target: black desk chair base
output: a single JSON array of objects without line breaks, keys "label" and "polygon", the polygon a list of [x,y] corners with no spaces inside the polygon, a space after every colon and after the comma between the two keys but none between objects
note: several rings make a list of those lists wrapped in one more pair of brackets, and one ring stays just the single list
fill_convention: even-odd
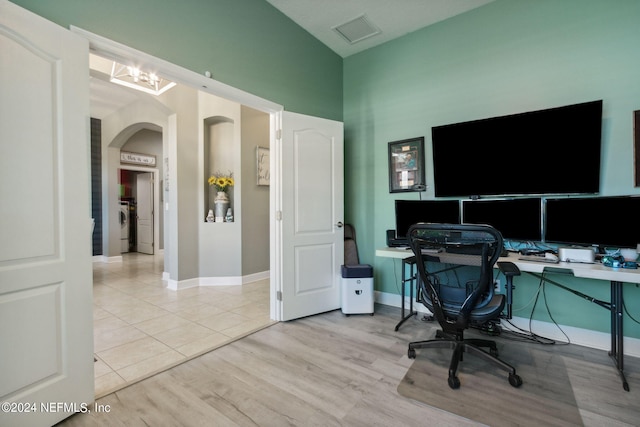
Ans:
[{"label": "black desk chair base", "polygon": [[[457,375],[458,367],[459,362],[463,360],[463,354],[466,352],[474,354],[491,363],[501,368],[509,373],[508,380],[513,387],[520,387],[523,383],[521,377],[517,375],[514,367],[498,358],[498,350],[495,342],[490,340],[476,339],[463,339],[462,336],[447,335],[442,330],[438,330],[436,334],[436,339],[427,340],[409,343],[408,350],[408,356],[411,360],[416,358],[416,349],[433,348],[449,348],[454,350],[452,355],[449,370],[448,383],[451,389],[456,389],[460,387],[460,381]],[[488,348],[489,352],[482,349],[483,348]]]}]

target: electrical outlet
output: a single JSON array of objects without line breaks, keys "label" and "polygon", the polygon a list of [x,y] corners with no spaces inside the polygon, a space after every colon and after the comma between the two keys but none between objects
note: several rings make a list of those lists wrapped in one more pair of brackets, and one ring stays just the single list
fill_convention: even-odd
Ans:
[{"label": "electrical outlet", "polygon": [[495,281],[494,288],[497,293],[498,293],[502,292],[501,283],[502,282],[498,279],[496,280]]}]

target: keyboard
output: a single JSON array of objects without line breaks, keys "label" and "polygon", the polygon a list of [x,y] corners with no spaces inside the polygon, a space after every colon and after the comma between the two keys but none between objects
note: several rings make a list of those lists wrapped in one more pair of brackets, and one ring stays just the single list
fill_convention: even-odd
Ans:
[{"label": "keyboard", "polygon": [[424,248],[420,251],[424,254],[435,254],[443,252],[443,248]]},{"label": "keyboard", "polygon": [[548,258],[547,258],[543,255],[544,256],[532,255],[522,255],[518,257],[519,260],[528,261],[539,262],[551,264],[556,264],[560,261]]}]

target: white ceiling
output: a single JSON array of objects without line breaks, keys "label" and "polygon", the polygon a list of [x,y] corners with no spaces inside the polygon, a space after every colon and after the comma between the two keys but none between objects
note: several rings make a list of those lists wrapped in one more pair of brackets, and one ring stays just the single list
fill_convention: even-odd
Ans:
[{"label": "white ceiling", "polygon": [[109,82],[110,76],[110,72],[113,62],[90,53],[90,109],[92,118],[103,119],[110,114],[136,101],[143,96],[150,96],[143,93]]},{"label": "white ceiling", "polygon": [[[340,56],[346,57],[381,44],[427,26],[489,3],[494,0],[266,0]],[[108,82],[110,62],[92,55],[90,88],[91,94],[91,116],[100,119],[146,95]],[[364,15],[368,22],[379,29],[381,33],[352,44],[343,38],[334,28]]]},{"label": "white ceiling", "polygon": [[132,89],[128,89],[98,78],[90,76],[90,109],[92,118],[103,119],[110,114],[137,100],[138,96]]},{"label": "white ceiling", "polygon": [[[346,57],[402,36],[427,26],[489,3],[494,0],[266,0],[328,47],[341,56]],[[363,16],[382,32],[376,35],[358,42],[351,44],[332,28]]]}]

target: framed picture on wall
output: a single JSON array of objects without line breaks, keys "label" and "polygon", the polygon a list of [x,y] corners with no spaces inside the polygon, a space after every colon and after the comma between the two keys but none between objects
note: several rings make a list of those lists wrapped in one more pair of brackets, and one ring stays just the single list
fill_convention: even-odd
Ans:
[{"label": "framed picture on wall", "polygon": [[270,161],[269,148],[262,147],[258,146],[256,149],[256,160],[257,186],[270,186]]},{"label": "framed picture on wall", "polygon": [[156,156],[154,155],[121,151],[120,154],[121,158],[120,159],[121,163],[131,164],[138,165],[156,167]]},{"label": "framed picture on wall", "polygon": [[426,186],[424,160],[424,136],[410,139],[389,142],[388,147],[389,177],[389,189],[390,193],[401,192],[424,191]]}]

